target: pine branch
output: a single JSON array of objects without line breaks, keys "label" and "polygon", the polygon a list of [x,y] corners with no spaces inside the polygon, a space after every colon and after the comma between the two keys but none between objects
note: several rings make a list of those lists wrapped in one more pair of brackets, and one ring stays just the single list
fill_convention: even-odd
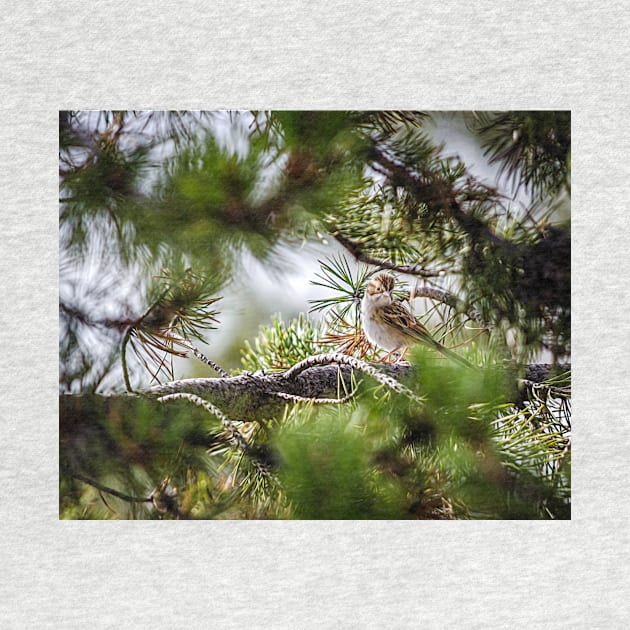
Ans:
[{"label": "pine branch", "polygon": [[[380,365],[376,368],[352,358],[332,353],[328,355],[320,355],[301,362],[286,372],[270,374],[247,374],[226,378],[200,378],[175,381],[152,387],[144,393],[150,397],[159,397],[176,393],[189,393],[211,401],[221,409],[225,410],[230,417],[245,421],[257,420],[277,416],[289,401],[282,397],[285,393],[291,397],[296,396],[301,400],[317,401],[321,399],[337,399],[339,390],[353,392],[352,374],[353,370],[350,363],[357,361],[352,367],[365,366],[371,371],[380,372],[380,378],[388,378],[394,382],[386,384],[397,386],[394,376],[407,373],[405,366]],[[334,357],[345,357],[347,365],[336,365]],[[322,356],[329,356],[325,361]]]},{"label": "pine branch", "polygon": [[[339,390],[353,392],[353,371],[357,370],[368,374],[387,386],[406,395],[409,390],[401,383],[418,368],[405,363],[389,364],[369,364],[349,356],[331,353],[327,355],[316,355],[300,362],[285,372],[270,374],[255,373],[223,378],[200,378],[179,380],[155,386],[143,393],[150,398],[179,393],[189,393],[210,401],[225,412],[229,417],[245,421],[259,420],[278,416],[292,397],[299,397],[292,402],[307,400],[316,402],[320,399],[337,399]],[[526,369],[525,379],[540,383],[550,374],[552,366],[548,364],[534,364]],[[562,369],[571,369],[564,365]],[[288,398],[282,396],[288,394]]]},{"label": "pine branch", "polygon": [[378,368],[374,367],[363,361],[347,355],[335,352],[326,354],[318,355],[308,358],[295,365],[284,373],[284,377],[290,379],[315,366],[337,363],[341,365],[346,365],[352,368],[365,373],[374,378],[380,383],[399,393],[400,393],[417,402],[422,403],[422,399],[415,394],[411,390],[395,379],[380,372]]},{"label": "pine branch", "polygon": [[454,218],[464,230],[474,238],[480,238],[496,246],[504,248],[513,247],[513,244],[497,235],[480,219],[467,213],[456,197],[454,192],[443,186],[433,186],[424,181],[404,164],[387,155],[383,150],[373,146],[372,153],[374,161],[386,170],[389,175],[413,194],[419,202],[424,203],[431,211],[444,211]]},{"label": "pine branch", "polygon": [[380,269],[385,269],[402,273],[426,278],[437,277],[441,276],[440,272],[425,270],[421,265],[408,264],[406,265],[394,264],[388,261],[375,258],[365,253],[357,243],[339,233],[334,233],[333,236],[357,261],[376,266]]}]

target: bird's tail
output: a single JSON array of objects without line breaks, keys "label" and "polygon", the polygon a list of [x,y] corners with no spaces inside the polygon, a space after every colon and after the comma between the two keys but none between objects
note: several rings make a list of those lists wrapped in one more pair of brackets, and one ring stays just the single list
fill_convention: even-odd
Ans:
[{"label": "bird's tail", "polygon": [[453,351],[447,348],[434,339],[435,348],[442,354],[446,357],[452,359],[460,364],[470,368],[476,367],[470,362]]}]

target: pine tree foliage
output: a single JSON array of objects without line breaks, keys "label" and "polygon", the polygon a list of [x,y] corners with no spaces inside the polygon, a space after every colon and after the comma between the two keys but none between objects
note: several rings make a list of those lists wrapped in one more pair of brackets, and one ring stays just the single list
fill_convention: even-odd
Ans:
[{"label": "pine tree foliage", "polygon": [[[63,518],[438,518],[570,518],[570,114],[566,112],[109,112],[60,112],[60,513]],[[242,369],[229,374],[195,347],[209,329],[221,328],[221,293],[241,271],[243,254],[252,254],[278,275],[284,270],[282,251],[310,242],[335,242],[339,252],[323,259],[311,282],[327,293],[305,312],[286,322],[277,316],[242,347]],[[476,367],[458,366],[429,348],[412,348],[407,368],[369,343],[361,327],[360,304],[368,279],[385,269],[397,278],[396,294],[442,344],[464,357]],[[499,175],[491,184],[435,138],[435,127],[461,121]],[[179,382],[177,358],[196,357],[218,372],[217,378]],[[248,409],[248,399],[267,401],[257,410]],[[531,364],[543,356],[548,365]]]}]

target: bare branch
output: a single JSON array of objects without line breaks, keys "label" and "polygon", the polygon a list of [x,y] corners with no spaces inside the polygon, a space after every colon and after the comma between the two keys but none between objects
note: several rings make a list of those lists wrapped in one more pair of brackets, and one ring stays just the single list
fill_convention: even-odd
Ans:
[{"label": "bare branch", "polygon": [[170,331],[169,337],[171,337],[178,343],[189,349],[197,359],[208,365],[220,375],[220,376],[225,378],[230,377],[230,374],[215,362],[207,357],[200,351],[189,341],[178,335]]},{"label": "bare branch", "polygon": [[72,476],[78,480],[99,490],[128,502],[153,502],[153,496],[145,497],[137,497],[131,496],[106,486],[94,480],[79,473],[73,473]]},{"label": "bare branch", "polygon": [[194,356],[214,369],[220,376],[225,378],[230,377],[230,374],[215,362],[207,357],[202,353],[195,347],[191,345],[191,349],[194,355]]},{"label": "bare branch", "polygon": [[[62,395],[60,403],[65,407],[71,404],[71,411],[64,412],[74,417],[86,414],[103,399],[124,404],[127,399],[131,403],[140,396],[155,399],[174,394],[191,394],[210,403],[229,418],[244,421],[264,420],[281,415],[286,405],[295,402],[315,401],[319,404],[340,404],[339,392],[352,392],[350,396],[355,395],[353,381],[357,371],[369,374],[385,385],[406,394],[407,390],[400,382],[413,375],[418,368],[407,363],[381,364],[368,364],[348,356],[332,353],[311,358],[298,364],[289,372],[245,374],[223,378],[198,378],[173,381],[157,385],[135,395],[124,394],[104,397],[98,394]],[[548,364],[531,364],[522,376],[527,380],[539,383],[548,378],[553,367]],[[571,369],[571,365],[564,365],[559,368],[565,372]]]}]

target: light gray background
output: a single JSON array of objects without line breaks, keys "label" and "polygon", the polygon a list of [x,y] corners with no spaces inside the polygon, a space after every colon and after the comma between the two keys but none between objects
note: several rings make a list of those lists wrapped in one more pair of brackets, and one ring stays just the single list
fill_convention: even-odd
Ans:
[{"label": "light gray background", "polygon": [[[0,170],[3,194],[0,270],[3,287],[1,317],[0,487],[2,575],[0,582],[0,627],[63,628],[147,627],[358,628],[600,628],[623,627],[628,620],[628,426],[625,414],[627,312],[628,48],[629,16],[626,3],[476,1],[402,2],[59,2],[41,1],[4,6],[0,37],[1,107]],[[561,108],[573,111],[573,278],[575,407],[574,514],[571,522],[58,522],[57,483],[57,246],[57,111],[61,108],[114,108],[375,108],[463,109]]]}]

